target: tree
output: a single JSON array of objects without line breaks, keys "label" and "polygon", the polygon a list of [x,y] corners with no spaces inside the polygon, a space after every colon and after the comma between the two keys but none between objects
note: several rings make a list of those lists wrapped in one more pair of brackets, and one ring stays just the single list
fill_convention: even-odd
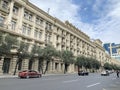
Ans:
[{"label": "tree", "polygon": [[48,65],[53,58],[53,57],[57,57],[58,54],[56,53],[58,53],[56,49],[52,46],[51,45],[47,45],[43,50],[43,54],[41,55],[43,55],[43,59],[46,60],[46,67],[44,73],[45,74],[48,69]]},{"label": "tree", "polygon": [[67,70],[67,68],[69,65],[70,64],[74,63],[74,56],[72,52],[67,50],[65,50],[61,52],[61,59],[62,59],[65,66],[64,71],[65,74]]},{"label": "tree", "polygon": [[11,53],[10,51],[11,51],[13,45],[17,45],[18,43],[16,37],[8,34],[5,35],[7,36],[3,36],[3,33],[0,33],[0,37],[1,41],[0,44],[1,42],[0,47],[0,54],[1,56],[4,55]]},{"label": "tree", "polygon": [[43,54],[43,50],[40,46],[34,45],[33,46],[31,51],[31,55],[29,56],[31,56],[31,60],[35,57],[37,57],[39,61],[38,64],[38,69],[39,73],[41,69],[42,73],[43,73],[43,66],[42,68],[43,64],[43,59],[44,61],[43,57],[44,59]]},{"label": "tree", "polygon": [[[16,75],[16,71],[17,67],[22,61],[24,58],[29,58],[30,56],[30,54],[28,52],[29,46],[30,45],[24,42],[20,42],[20,43],[16,49],[17,49],[17,53],[18,59],[17,59],[14,71],[13,75]],[[20,64],[19,69],[21,66]]]},{"label": "tree", "polygon": [[99,69],[100,65],[100,62],[93,58],[86,57],[82,56],[78,56],[76,59],[76,64],[78,67],[78,71],[79,69],[80,68],[85,67],[85,69],[91,69],[91,68],[95,69]]},{"label": "tree", "polygon": [[78,72],[79,70],[79,69],[83,67],[84,66],[85,68],[86,64],[86,60],[85,62],[86,58],[87,57],[82,56],[78,56],[76,59],[76,64],[78,67]]},{"label": "tree", "polygon": [[108,63],[105,63],[103,67],[104,67],[104,69],[112,70],[112,66]]}]

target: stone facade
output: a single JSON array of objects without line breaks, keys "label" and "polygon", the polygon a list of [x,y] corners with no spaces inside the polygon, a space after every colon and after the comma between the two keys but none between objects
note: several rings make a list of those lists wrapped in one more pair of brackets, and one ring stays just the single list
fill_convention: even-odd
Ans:
[{"label": "stone facade", "polygon": [[[111,62],[112,59],[111,59],[109,55],[106,55],[105,51],[102,46],[102,42],[99,39],[94,41],[90,40],[90,37],[80,30],[67,21],[64,23],[58,19],[51,16],[47,13],[37,7],[31,3],[27,0],[0,0],[0,31],[5,33],[9,33],[13,35],[17,36],[17,39],[24,42],[29,43],[32,45],[35,44],[40,46],[45,47],[45,44],[48,43],[52,44],[57,50],[69,50],[73,52],[75,56],[82,55],[86,56],[87,57],[93,57],[100,61],[103,65],[107,60],[107,62]],[[0,74],[6,73],[9,74],[13,74],[15,68],[15,64],[17,60],[17,56],[13,55],[9,55],[11,56],[4,56],[0,57]],[[48,69],[47,73],[63,73],[64,68],[64,64],[58,60],[53,60],[55,61],[50,62],[49,67],[49,71]],[[28,59],[24,59],[22,63],[22,69],[20,70],[24,70],[28,69],[29,60]],[[70,65],[67,71],[69,72],[67,73],[71,73],[76,71],[75,65]],[[32,69],[37,70],[38,70],[38,61],[39,60],[35,59],[32,66]],[[3,71],[4,68],[8,68],[6,69]],[[114,59],[113,62],[114,64]],[[7,66],[9,67],[4,67]],[[18,68],[17,71],[18,73]]]}]

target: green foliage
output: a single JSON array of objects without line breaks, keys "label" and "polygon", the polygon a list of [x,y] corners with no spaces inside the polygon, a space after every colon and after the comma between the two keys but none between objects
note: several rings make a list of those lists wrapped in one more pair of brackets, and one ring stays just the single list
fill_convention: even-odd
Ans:
[{"label": "green foliage", "polygon": [[10,53],[10,49],[11,50],[13,45],[17,45],[18,42],[17,41],[16,37],[12,36],[8,34],[7,35],[3,37],[2,33],[0,33],[1,44],[0,45],[0,55],[6,54]]},{"label": "green foliage", "polygon": [[43,50],[43,53],[42,54],[45,60],[50,61],[53,57],[57,57],[58,54],[56,53],[58,53],[54,47],[50,45],[46,46]]},{"label": "green foliage", "polygon": [[99,61],[98,61],[93,58],[89,58],[82,56],[78,56],[76,60],[76,65],[79,67],[83,67],[91,69],[92,68],[99,69],[100,67],[101,66]]},{"label": "green foliage", "polygon": [[108,63],[105,63],[104,65],[104,69],[111,70],[112,70],[112,65]]},{"label": "green foliage", "polygon": [[65,50],[61,52],[61,57],[64,63],[67,65],[74,63],[74,56],[72,52],[67,50]]},{"label": "green foliage", "polygon": [[29,44],[24,42],[20,42],[20,44],[18,48],[18,57],[22,59],[27,58],[31,57],[30,56],[29,52],[28,54]]}]

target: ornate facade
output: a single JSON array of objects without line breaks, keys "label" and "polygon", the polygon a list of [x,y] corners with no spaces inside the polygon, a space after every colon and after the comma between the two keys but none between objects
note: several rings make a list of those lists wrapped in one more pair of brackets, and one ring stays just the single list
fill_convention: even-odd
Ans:
[{"label": "ornate facade", "polygon": [[[27,0],[0,0],[0,31],[3,32],[5,33],[3,34],[9,33],[17,37],[18,40],[23,41],[32,45],[35,44],[40,46],[45,47],[46,43],[50,43],[51,44],[58,50],[69,50],[73,52],[75,56],[82,55],[86,56],[87,57],[93,57],[100,61],[103,65],[106,62],[112,62],[112,60],[109,55],[106,54],[105,51],[102,46],[102,42],[98,39],[98,40],[91,41],[90,38],[90,37],[80,30],[67,21],[65,23],[54,17],[50,16],[50,15],[34,5]],[[14,55],[7,55],[9,56],[4,56],[0,57],[0,74],[6,73],[11,74],[13,74],[17,57]],[[49,68],[48,73],[62,73],[64,68],[64,64],[58,60],[55,60],[49,64]],[[27,59],[22,61],[22,70],[27,69],[28,69],[29,60]],[[68,69],[68,72],[71,73],[76,71],[75,65],[70,65]],[[36,59],[32,66],[32,69],[38,70],[38,60]]]}]

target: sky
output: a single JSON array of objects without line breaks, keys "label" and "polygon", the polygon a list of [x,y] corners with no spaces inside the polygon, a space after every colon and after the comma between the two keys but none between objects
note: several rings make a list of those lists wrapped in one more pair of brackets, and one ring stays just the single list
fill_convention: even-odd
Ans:
[{"label": "sky", "polygon": [[50,15],[59,19],[64,22],[67,20],[82,31],[83,32],[87,34],[91,39],[99,39],[104,43],[113,43],[120,44],[120,0],[28,0],[32,3],[38,7],[46,12],[50,11],[49,12]]}]

